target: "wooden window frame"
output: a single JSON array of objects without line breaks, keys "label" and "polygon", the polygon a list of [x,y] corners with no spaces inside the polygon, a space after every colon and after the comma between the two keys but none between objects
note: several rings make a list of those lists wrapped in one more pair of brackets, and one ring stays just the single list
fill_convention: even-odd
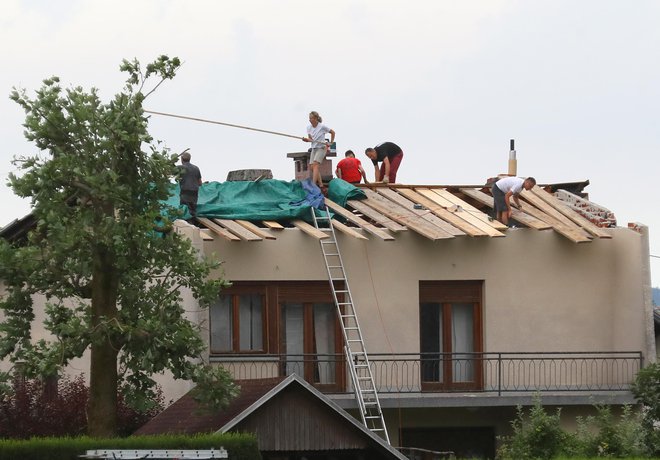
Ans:
[{"label": "wooden window frame", "polygon": [[[420,376],[422,391],[477,391],[483,389],[483,359],[479,353],[483,353],[483,323],[482,319],[483,311],[483,280],[473,281],[420,281],[419,301],[420,305],[419,315],[421,319],[421,303],[437,303],[441,309],[442,321],[442,348],[444,353],[453,353],[451,341],[451,305],[457,303],[470,303],[473,307],[472,315],[473,323],[472,328],[473,332],[474,366],[474,380],[469,382],[453,382],[453,358],[441,358],[442,362],[443,376],[442,381],[424,381],[424,374],[420,365]],[[422,349],[422,329],[420,320],[420,352]]]},{"label": "wooden window frame", "polygon": [[[283,327],[281,313],[282,304],[287,302],[303,304],[304,308],[303,318],[305,331],[303,348],[306,354],[313,349],[312,335],[307,331],[313,332],[313,316],[305,310],[315,303],[329,303],[334,305],[334,301],[328,281],[265,281],[261,282],[243,281],[237,281],[231,286],[222,290],[219,295],[232,295],[233,331],[240,331],[238,321],[238,294],[261,294],[263,299],[262,323],[263,331],[263,350],[255,351],[251,350],[239,351],[240,336],[234,332],[232,339],[232,351],[225,351],[212,350],[210,338],[211,328],[209,328],[209,355],[236,355],[245,356],[248,360],[250,355],[262,355],[267,354],[279,356],[282,361],[280,373],[284,377],[285,344],[283,342]],[[341,392],[346,390],[346,367],[343,349],[344,345],[344,340],[339,321],[335,314],[335,353],[339,356],[336,368],[336,384],[321,384],[313,382],[313,375],[305,368],[305,380],[320,390],[327,392]],[[342,285],[335,288],[341,291]],[[341,294],[338,301],[342,301]]]},{"label": "wooden window frame", "polygon": [[[211,348],[211,329],[209,326],[209,352],[211,356],[216,355],[232,354],[241,355],[254,355],[267,353],[268,347],[268,300],[267,289],[264,284],[257,284],[247,283],[223,289],[220,293],[220,296],[231,296],[231,301],[232,335],[231,340],[232,346],[232,350],[215,350]],[[259,350],[240,350],[240,295],[255,294],[260,296],[262,300],[262,348]]]}]

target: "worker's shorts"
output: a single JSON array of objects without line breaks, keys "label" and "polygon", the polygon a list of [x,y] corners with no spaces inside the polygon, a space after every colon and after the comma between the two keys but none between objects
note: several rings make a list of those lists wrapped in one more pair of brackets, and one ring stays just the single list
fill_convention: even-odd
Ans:
[{"label": "worker's shorts", "polygon": [[311,149],[310,158],[310,163],[316,162],[317,163],[322,163],[325,158],[326,154],[326,147],[321,147],[323,148],[315,148]]},{"label": "worker's shorts", "polygon": [[491,191],[494,199],[494,203],[495,213],[502,213],[508,210],[505,199],[505,193],[495,184],[493,184]]}]

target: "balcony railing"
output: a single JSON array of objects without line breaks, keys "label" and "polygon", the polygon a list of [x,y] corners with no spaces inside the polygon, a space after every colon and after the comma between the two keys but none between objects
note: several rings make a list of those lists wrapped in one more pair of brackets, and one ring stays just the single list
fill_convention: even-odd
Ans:
[{"label": "balcony railing", "polygon": [[[438,353],[368,354],[378,393],[461,392],[487,392],[500,394],[509,392],[620,391],[629,390],[631,384],[643,364],[642,352],[503,352],[499,353]],[[351,392],[350,382],[343,382],[347,374],[344,355],[211,355],[211,361],[223,366],[237,379],[255,379],[282,376],[296,373],[327,392]]]}]

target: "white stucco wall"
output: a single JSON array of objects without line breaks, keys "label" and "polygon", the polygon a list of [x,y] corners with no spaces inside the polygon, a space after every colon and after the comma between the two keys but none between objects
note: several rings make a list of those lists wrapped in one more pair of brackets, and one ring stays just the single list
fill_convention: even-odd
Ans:
[{"label": "white stucco wall", "polygon": [[[644,331],[648,320],[644,313],[641,262],[646,255],[642,254],[641,235],[629,229],[619,228],[608,230],[614,238],[594,240],[590,243],[576,244],[549,230],[510,229],[504,238],[476,238],[464,237],[433,242],[410,231],[398,233],[395,241],[386,242],[367,234],[369,242],[338,234],[338,238],[355,303],[368,349],[373,352],[419,352],[419,280],[484,280],[483,324],[485,352],[535,351],[642,351],[647,354]],[[230,280],[323,280],[327,277],[318,241],[296,229],[273,231],[278,240],[257,242],[229,242],[218,237],[212,242],[205,242],[205,253],[214,253],[222,260],[225,277]]]}]

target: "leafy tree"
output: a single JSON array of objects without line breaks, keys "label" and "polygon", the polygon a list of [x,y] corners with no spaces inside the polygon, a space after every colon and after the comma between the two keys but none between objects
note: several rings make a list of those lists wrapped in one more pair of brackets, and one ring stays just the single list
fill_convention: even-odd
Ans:
[{"label": "leafy tree", "polygon": [[[147,407],[154,396],[152,375],[169,369],[176,379],[191,379],[198,383],[199,393],[206,403],[223,406],[237,391],[226,372],[203,364],[201,356],[205,348],[197,327],[185,317],[180,291],[188,288],[204,307],[217,295],[224,282],[209,276],[216,263],[200,258],[187,239],[173,232],[161,233],[153,230],[157,221],[167,227],[167,219],[161,217],[162,203],[169,195],[169,178],[174,174],[176,157],[149,136],[142,102],[166,80],[172,79],[180,65],[179,59],[162,56],[143,69],[138,61],[123,61],[120,69],[129,74],[124,90],[107,103],[102,102],[96,89],[85,91],[79,87],[63,89],[57,77],[46,79],[34,98],[15,88],[10,97],[25,110],[25,137],[39,148],[40,154],[13,159],[22,170],[22,175],[10,175],[9,184],[17,195],[31,198],[36,225],[20,245],[0,241],[0,277],[7,289],[0,302],[5,319],[0,326],[0,357],[21,362],[27,377],[54,375],[59,368],[90,349],[89,435],[110,437],[117,432],[117,388],[134,407]],[[42,295],[47,301],[44,327],[53,335],[51,340],[31,340],[31,325],[35,318],[33,296]]]}]

